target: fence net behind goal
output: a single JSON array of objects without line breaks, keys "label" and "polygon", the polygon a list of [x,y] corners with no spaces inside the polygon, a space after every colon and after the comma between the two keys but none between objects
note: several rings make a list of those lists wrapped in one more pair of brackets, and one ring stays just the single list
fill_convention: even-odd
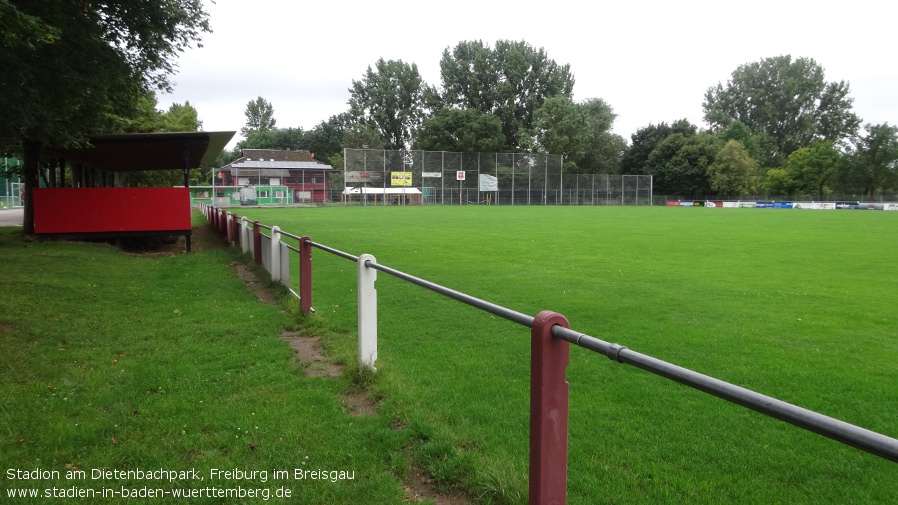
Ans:
[{"label": "fence net behind goal", "polygon": [[652,205],[652,177],[642,175],[578,174],[563,173],[563,156],[547,154],[515,153],[464,153],[433,151],[400,151],[365,149],[346,149],[344,160],[345,171],[332,173],[329,180],[332,202],[381,202],[387,204],[398,200],[407,203],[424,203],[450,205],[481,204],[527,205]]}]

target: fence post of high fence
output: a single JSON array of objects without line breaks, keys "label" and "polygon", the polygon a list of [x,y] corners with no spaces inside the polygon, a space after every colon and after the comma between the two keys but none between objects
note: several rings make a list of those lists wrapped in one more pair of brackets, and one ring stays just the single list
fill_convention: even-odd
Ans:
[{"label": "fence post of high fence", "polygon": [[300,298],[301,310],[303,314],[307,315],[313,312],[312,303],[312,275],[311,252],[312,249],[311,240],[308,236],[302,236],[299,241],[300,257]]},{"label": "fence post of high fence", "polygon": [[281,275],[281,260],[280,256],[281,250],[280,251],[281,231],[277,225],[271,227],[271,278],[282,284]]},{"label": "fence post of high fence", "polygon": [[554,325],[569,328],[569,322],[564,316],[550,311],[543,311],[536,316],[531,327],[530,449],[529,488],[529,505],[565,504],[566,500],[568,445],[568,420],[569,388],[564,374],[570,358],[570,346],[569,342],[552,337],[551,330]]},{"label": "fence post of high fence", "polygon": [[261,223],[258,221],[254,221],[252,233],[253,233],[253,257],[255,265],[262,265],[262,245]]},{"label": "fence post of high fence", "polygon": [[242,253],[247,253],[250,251],[249,230],[249,221],[244,215],[240,220],[241,223],[240,228],[240,241],[242,248]]},{"label": "fence post of high fence", "polygon": [[377,276],[377,271],[365,264],[369,261],[376,264],[376,258],[369,254],[361,254],[358,260],[358,356],[360,365],[368,368],[372,371],[376,371],[375,364],[377,357],[377,294],[375,284]]}]

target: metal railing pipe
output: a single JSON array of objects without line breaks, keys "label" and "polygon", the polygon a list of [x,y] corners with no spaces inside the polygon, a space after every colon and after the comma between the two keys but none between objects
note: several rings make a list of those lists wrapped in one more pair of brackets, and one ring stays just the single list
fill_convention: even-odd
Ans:
[{"label": "metal railing pipe", "polygon": [[376,269],[393,276],[453,299],[511,321],[532,328],[534,317],[507,308],[466,294],[414,276],[405,273],[375,262],[367,261],[366,266]]},{"label": "metal railing pipe", "polygon": [[898,440],[857,426],[723,381],[631,350],[626,347],[610,343],[557,325],[552,327],[552,336],[602,354],[615,361],[628,364],[769,416],[894,462],[898,462]]},{"label": "metal railing pipe", "polygon": [[312,247],[320,249],[324,251],[344,258],[358,263],[359,257],[324,245],[319,243],[314,242],[310,240],[306,240],[305,243]]}]

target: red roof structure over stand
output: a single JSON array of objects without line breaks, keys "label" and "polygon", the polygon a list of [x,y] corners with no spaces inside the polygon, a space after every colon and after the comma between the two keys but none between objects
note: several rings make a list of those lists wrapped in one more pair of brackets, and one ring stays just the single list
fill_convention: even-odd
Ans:
[{"label": "red roof structure over stand", "polygon": [[33,188],[35,234],[45,237],[118,238],[127,237],[184,235],[186,240],[185,251],[190,252],[191,218],[189,187],[189,170],[204,164],[211,164],[236,132],[176,132],[109,135],[89,137],[91,147],[71,149],[42,149],[41,155],[64,159],[68,163],[85,165],[109,173],[154,170],[184,170],[184,187],[91,187]]}]

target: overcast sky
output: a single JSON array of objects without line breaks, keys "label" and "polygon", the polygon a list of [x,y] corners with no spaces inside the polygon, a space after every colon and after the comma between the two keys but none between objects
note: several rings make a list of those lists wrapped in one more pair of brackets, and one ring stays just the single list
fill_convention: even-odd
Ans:
[{"label": "overcast sky", "polygon": [[863,0],[840,3],[798,0],[757,0],[746,3],[727,3],[716,0],[584,2],[568,0],[540,1],[461,0],[425,2],[405,0],[320,2],[289,0],[205,0],[214,33],[205,35],[202,48],[192,48],[179,57],[174,93],[159,95],[159,108],[188,101],[197,109],[206,131],[238,130],[245,125],[245,104],[260,96],[272,103],[277,126],[310,129],[323,120],[348,110],[349,86],[380,58],[415,63],[426,83],[440,85],[439,62],[443,51],[464,40],[481,40],[493,47],[498,39],[526,41],[559,64],[570,64],[575,79],[574,101],[602,97],[618,114],[613,130],[628,140],[639,127],[685,118],[703,128],[702,100],[705,90],[719,82],[725,83],[739,65],[785,54],[812,58],[825,69],[826,81],[849,81],[855,111],[865,123],[898,123],[898,71],[894,25],[898,8],[892,2]]}]

